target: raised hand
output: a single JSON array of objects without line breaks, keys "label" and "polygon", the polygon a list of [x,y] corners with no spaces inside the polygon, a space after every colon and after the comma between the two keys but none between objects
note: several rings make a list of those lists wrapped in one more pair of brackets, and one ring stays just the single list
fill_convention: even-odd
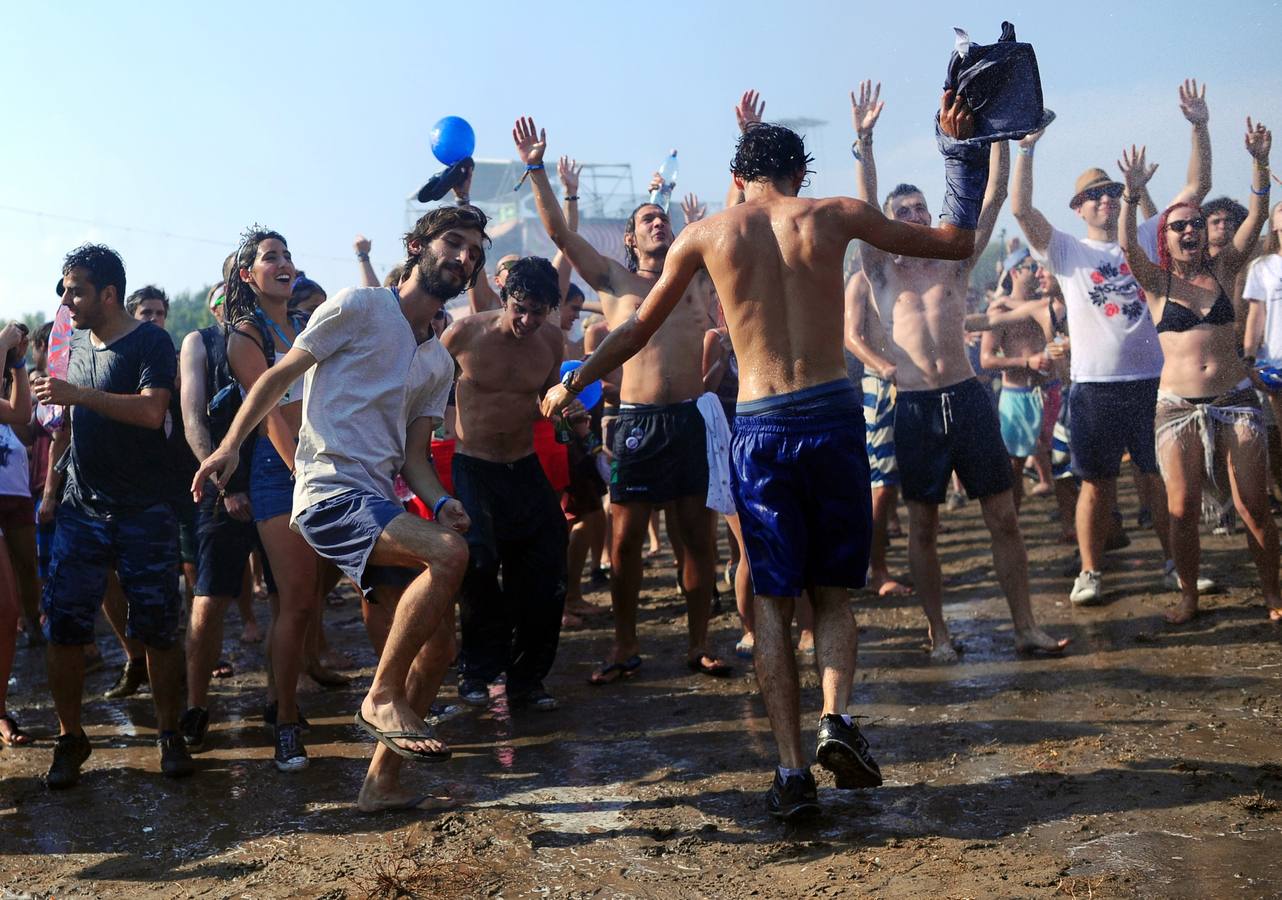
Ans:
[{"label": "raised hand", "polygon": [[470,199],[470,190],[474,168],[474,164],[468,164],[464,169],[465,174],[462,180],[453,188],[453,192],[459,200],[465,202]]},{"label": "raised hand", "polygon": [[707,209],[706,203],[701,204],[697,195],[693,193],[688,193],[682,201],[681,208],[685,218],[686,224],[690,224],[700,220],[706,215]]},{"label": "raised hand", "polygon": [[940,128],[944,134],[956,140],[966,140],[974,135],[974,121],[972,112],[959,93],[951,89],[945,90],[941,98],[940,113]]},{"label": "raised hand", "polygon": [[354,241],[354,248],[356,253],[369,255],[372,245],[372,241],[363,235],[358,234]]},{"label": "raised hand", "polygon": [[759,93],[753,89],[744,92],[738,104],[734,109],[740,132],[746,131],[749,126],[761,122],[765,104],[760,100]]},{"label": "raised hand", "polygon": [[558,176],[566,196],[574,196],[578,194],[580,179],[580,174],[583,166],[574,159],[567,156],[561,156],[558,161],[557,168]]},{"label": "raised hand", "polygon": [[1206,124],[1209,120],[1209,111],[1205,99],[1206,88],[1204,83],[1199,90],[1196,79],[1188,79],[1179,87],[1179,99],[1181,111],[1187,121],[1194,125]]},{"label": "raised hand", "polygon": [[1037,142],[1041,139],[1044,134],[1045,128],[1031,133],[1019,140],[1018,144],[1021,148],[1030,149],[1034,147]]},{"label": "raised hand", "polygon": [[1122,157],[1117,163],[1123,177],[1127,193],[1133,195],[1144,188],[1158,168],[1158,164],[1147,165],[1146,160],[1146,147],[1137,148],[1133,144],[1129,152],[1124,148]]},{"label": "raised hand", "polygon": [[652,193],[661,190],[663,187],[665,182],[662,176],[659,172],[654,172],[647,188],[647,193]]},{"label": "raised hand", "polygon": [[1245,145],[1248,153],[1260,164],[1268,164],[1271,147],[1271,133],[1262,123],[1254,122],[1248,116],[1247,121],[1247,130],[1245,138]]},{"label": "raised hand", "polygon": [[532,117],[523,117],[517,119],[512,133],[519,157],[528,166],[534,166],[541,165],[546,147],[546,130],[538,130]]},{"label": "raised hand", "polygon": [[858,97],[854,91],[850,93],[853,126],[858,137],[864,138],[871,135],[885,103],[879,99],[881,85],[878,81],[874,88],[871,80],[864,80],[860,85]]}]

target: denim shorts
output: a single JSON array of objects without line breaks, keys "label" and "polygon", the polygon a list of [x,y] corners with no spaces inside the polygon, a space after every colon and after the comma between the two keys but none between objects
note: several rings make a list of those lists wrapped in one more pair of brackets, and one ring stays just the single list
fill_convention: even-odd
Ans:
[{"label": "denim shorts", "polygon": [[255,444],[250,479],[250,497],[254,522],[261,522],[283,515],[289,515],[292,511],[294,482],[289,468],[276,451],[271,441],[261,437]]},{"label": "denim shorts", "polygon": [[127,635],[160,650],[174,645],[183,611],[178,586],[177,520],[170,504],[160,503],[143,510],[103,516],[93,516],[68,503],[57,510],[49,578],[43,588],[42,609],[46,617],[44,634],[53,645],[92,644],[96,613],[102,603],[109,571],[114,567],[127,600]]}]

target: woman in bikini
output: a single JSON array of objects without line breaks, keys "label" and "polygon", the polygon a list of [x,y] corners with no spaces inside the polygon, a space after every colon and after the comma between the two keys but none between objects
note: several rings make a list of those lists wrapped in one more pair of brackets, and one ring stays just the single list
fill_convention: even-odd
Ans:
[{"label": "woman in bikini", "polygon": [[[296,705],[297,680],[302,667],[309,620],[317,607],[318,556],[300,535],[289,527],[293,493],[293,469],[302,412],[303,382],[299,379],[263,421],[253,453],[249,487],[252,511],[277,588],[268,643],[270,658],[269,700],[263,718],[275,729],[275,766],[284,773],[306,768],[308,759],[301,737],[304,721]],[[226,284],[226,316],[229,326],[227,353],[231,372],[245,392],[291,347],[305,320],[288,312],[296,270],[284,238],[276,232],[254,229],[243,238]]]},{"label": "woman in bikini", "polygon": [[1137,204],[1140,193],[1157,167],[1146,165],[1144,149],[1125,151],[1119,163],[1126,185],[1120,241],[1133,274],[1144,291],[1166,360],[1161,373],[1155,428],[1158,460],[1165,480],[1171,523],[1171,546],[1182,595],[1180,605],[1165,616],[1173,625],[1190,621],[1198,612],[1199,529],[1203,495],[1223,491],[1225,477],[1245,529],[1271,619],[1282,620],[1278,581],[1279,536],[1269,509],[1267,491],[1267,441],[1260,406],[1252,385],[1249,368],[1238,352],[1237,313],[1227,291],[1246,262],[1268,208],[1270,131],[1248,119],[1245,145],[1255,162],[1250,212],[1229,245],[1213,258],[1209,254],[1205,220],[1197,206],[1181,202],[1165,210],[1159,222],[1156,266],[1145,254],[1137,238]]}]

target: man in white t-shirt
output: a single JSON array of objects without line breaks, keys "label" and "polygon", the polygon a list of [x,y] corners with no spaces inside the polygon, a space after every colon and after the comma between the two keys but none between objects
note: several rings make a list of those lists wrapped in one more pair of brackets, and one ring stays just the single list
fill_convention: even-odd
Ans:
[{"label": "man in white t-shirt", "polygon": [[[237,465],[237,448],[296,379],[306,373],[291,524],[321,556],[333,562],[371,597],[367,623],[381,660],[356,718],[357,724],[380,742],[357,801],[362,811],[413,808],[424,800],[399,786],[400,757],[435,761],[449,759],[450,752],[423,720],[453,654],[453,602],[468,564],[468,547],[461,534],[471,525],[462,504],[444,492],[428,456],[431,434],[443,417],[456,368],[432,330],[433,316],[483,272],[486,216],[473,206],[436,208],[423,216],[405,239],[408,257],[399,287],[346,289],[319,306],[289,352],[252,387],[221,446],[207,458],[194,480],[194,493],[212,476],[220,488]],[[407,514],[396,498],[393,480],[398,473],[433,510],[435,522]],[[411,569],[397,577],[387,569]],[[397,589],[375,591],[392,581]]]},{"label": "man in white t-shirt", "polygon": [[[1037,258],[1057,277],[1065,297],[1069,330],[1072,340],[1070,406],[1072,467],[1083,483],[1075,512],[1081,569],[1069,597],[1076,606],[1100,602],[1103,549],[1115,503],[1116,482],[1123,452],[1128,452],[1141,473],[1153,516],[1153,525],[1165,553],[1167,586],[1179,589],[1169,552],[1169,529],[1164,487],[1156,461],[1153,430],[1158,382],[1164,360],[1155,328],[1142,295],[1116,240],[1123,186],[1102,169],[1090,168],[1078,178],[1070,206],[1086,223],[1086,239],[1078,239],[1053,227],[1032,202],[1032,169],[1039,132],[1019,142],[1011,189],[1012,210]],[[1200,202],[1209,190],[1211,157],[1205,90],[1190,81],[1180,86],[1180,110],[1192,126],[1192,152],[1187,183],[1172,202]],[[1141,226],[1141,242],[1155,247],[1156,215],[1151,199],[1143,203],[1151,218]]]},{"label": "man in white t-shirt", "polygon": [[1248,267],[1243,294],[1244,299],[1248,302],[1244,341],[1244,351],[1248,361],[1253,360],[1252,376],[1257,388],[1263,389],[1272,407],[1275,419],[1282,422],[1282,393],[1273,385],[1262,381],[1255,371],[1255,366],[1282,367],[1282,253],[1278,252],[1279,242],[1282,237],[1282,203],[1274,206],[1270,216],[1265,252]]}]

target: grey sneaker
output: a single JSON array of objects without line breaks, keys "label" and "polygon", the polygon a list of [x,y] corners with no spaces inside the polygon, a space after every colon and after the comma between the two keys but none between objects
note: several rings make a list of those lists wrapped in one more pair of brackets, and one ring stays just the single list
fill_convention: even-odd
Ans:
[{"label": "grey sneaker", "polygon": [[1099,571],[1083,571],[1077,576],[1070,594],[1070,601],[1075,606],[1087,606],[1099,604],[1102,596],[1101,575]]},{"label": "grey sneaker", "polygon": [[[1172,568],[1165,570],[1164,581],[1167,588],[1172,591],[1182,591],[1182,583],[1176,569]],[[1197,582],[1197,589],[1199,594],[1211,593],[1218,590],[1218,583],[1206,576],[1199,575]]]}]

